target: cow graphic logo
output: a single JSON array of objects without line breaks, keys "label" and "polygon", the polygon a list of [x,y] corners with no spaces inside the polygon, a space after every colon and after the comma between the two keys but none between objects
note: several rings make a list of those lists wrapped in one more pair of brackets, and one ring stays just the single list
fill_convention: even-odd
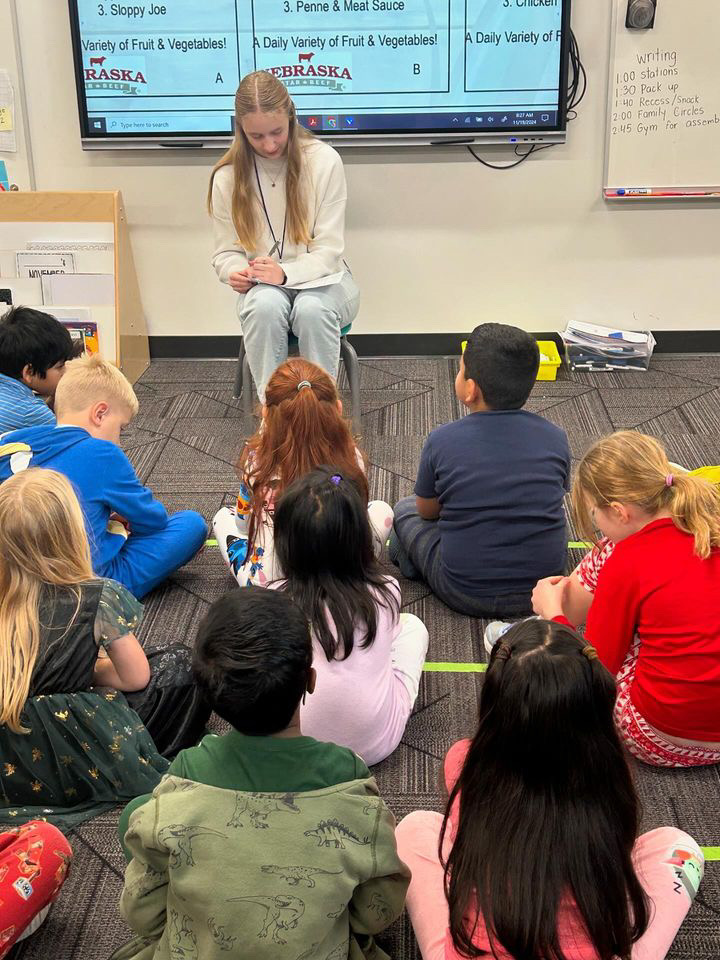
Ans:
[{"label": "cow graphic logo", "polygon": [[121,66],[106,65],[108,58],[104,56],[94,56],[89,58],[88,65],[84,67],[84,77],[86,90],[91,91],[118,92],[124,95],[139,95],[143,92],[141,88],[147,85],[144,58],[131,58],[135,64],[125,63]]},{"label": "cow graphic logo", "polygon": [[343,81],[353,80],[349,67],[312,62],[315,56],[314,52],[298,53],[298,62],[294,64],[287,64],[265,68],[268,72],[281,79],[287,87],[323,87],[334,92],[346,90],[346,85]]}]

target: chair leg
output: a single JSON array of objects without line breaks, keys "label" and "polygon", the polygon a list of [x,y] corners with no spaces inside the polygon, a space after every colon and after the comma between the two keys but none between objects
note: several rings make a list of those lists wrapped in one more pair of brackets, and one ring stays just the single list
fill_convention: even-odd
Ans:
[{"label": "chair leg", "polygon": [[341,357],[345,366],[351,393],[353,424],[354,433],[358,436],[362,433],[360,392],[360,367],[355,349],[346,337],[341,337],[340,342]]},{"label": "chair leg", "polygon": [[244,338],[241,338],[236,369],[233,398],[238,400],[242,395],[244,380],[243,371],[246,353],[244,342]]},{"label": "chair leg", "polygon": [[243,411],[244,415],[249,417],[253,416],[253,381],[246,354],[243,358],[242,376],[243,378],[244,389],[242,397],[243,405]]}]

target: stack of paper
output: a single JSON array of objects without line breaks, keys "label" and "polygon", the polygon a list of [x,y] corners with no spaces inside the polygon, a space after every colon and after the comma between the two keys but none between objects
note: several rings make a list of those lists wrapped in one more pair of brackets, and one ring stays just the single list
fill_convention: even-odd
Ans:
[{"label": "stack of paper", "polygon": [[43,302],[47,305],[63,305],[72,306],[78,304],[84,304],[92,306],[101,305],[114,305],[115,298],[114,276],[110,274],[88,274],[72,273],[70,274],[55,274],[42,276],[42,284]]},{"label": "stack of paper", "polygon": [[580,321],[570,321],[562,335],[568,362],[573,369],[603,370],[630,369],[647,371],[656,341],[650,331],[631,331],[597,325]]}]

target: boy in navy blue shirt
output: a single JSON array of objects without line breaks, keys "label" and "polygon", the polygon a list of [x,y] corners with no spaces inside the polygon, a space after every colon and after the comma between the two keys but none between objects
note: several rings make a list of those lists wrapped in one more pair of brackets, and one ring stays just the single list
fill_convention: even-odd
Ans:
[{"label": "boy in navy blue shirt", "polygon": [[538,345],[530,334],[509,325],[486,323],[475,328],[468,340],[455,383],[455,393],[469,415],[433,430],[423,446],[414,496],[403,500],[396,506],[389,556],[407,578],[425,580],[436,595],[454,610],[473,616],[520,615],[531,612],[530,594],[538,579],[564,572],[567,554],[567,534],[563,498],[569,487],[570,455],[566,432],[543,418],[521,409],[528,399],[537,374],[539,359]]},{"label": "boy in navy blue shirt", "polygon": [[48,314],[26,307],[16,307],[4,315],[0,321],[0,435],[13,430],[44,424],[55,425],[55,417],[47,402],[53,400],[57,385],[64,372],[65,363],[73,357],[73,343],[68,330],[57,320]]},{"label": "boy in navy blue shirt", "polygon": [[69,362],[56,391],[57,426],[51,424],[13,431],[0,439],[0,482],[29,466],[50,468],[64,474],[72,482],[83,509],[95,574],[119,581],[139,599],[194,556],[203,544],[207,534],[207,522],[197,513],[188,509],[169,516],[165,508],[139,480],[131,463],[119,446],[121,431],[138,411],[138,402],[131,385],[115,366],[95,355],[87,355]]}]

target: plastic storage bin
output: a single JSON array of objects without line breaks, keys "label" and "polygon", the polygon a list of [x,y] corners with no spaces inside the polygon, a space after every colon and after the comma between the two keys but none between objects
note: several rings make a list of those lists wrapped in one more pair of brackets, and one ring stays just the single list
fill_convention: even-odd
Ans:
[{"label": "plastic storage bin", "polygon": [[577,321],[569,322],[566,329],[561,335],[564,343],[566,360],[570,368],[591,371],[648,370],[656,342],[650,330],[635,331],[601,326],[594,324]]},{"label": "plastic storage bin", "polygon": [[537,341],[541,356],[541,360],[536,379],[538,381],[555,381],[557,377],[557,373],[561,363],[561,358],[555,341]]}]

